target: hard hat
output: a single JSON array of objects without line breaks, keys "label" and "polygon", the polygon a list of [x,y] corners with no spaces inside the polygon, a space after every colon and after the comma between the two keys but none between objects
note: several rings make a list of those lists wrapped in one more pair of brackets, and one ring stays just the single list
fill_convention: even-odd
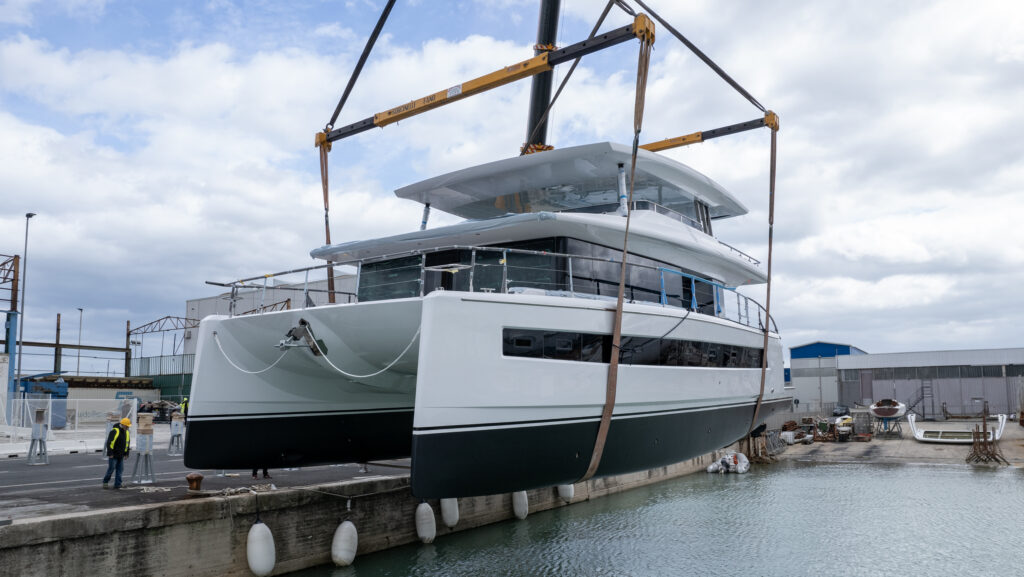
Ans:
[{"label": "hard hat", "polygon": [[183,401],[184,399],[184,401],[188,401],[188,397],[184,397]]},{"label": "hard hat", "polygon": [[131,420],[126,417],[121,419],[120,424],[130,428],[131,425]]}]

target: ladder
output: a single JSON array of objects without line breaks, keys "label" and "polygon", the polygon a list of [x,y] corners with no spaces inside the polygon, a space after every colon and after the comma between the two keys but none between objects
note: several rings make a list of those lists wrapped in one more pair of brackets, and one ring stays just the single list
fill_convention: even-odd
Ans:
[{"label": "ladder", "polygon": [[[908,412],[912,411],[915,412],[923,418],[927,418],[926,410],[930,407],[933,414],[934,412],[934,400],[933,395],[932,380],[922,380],[920,390],[917,396],[908,406]],[[916,408],[923,403],[926,403],[920,410]]]}]

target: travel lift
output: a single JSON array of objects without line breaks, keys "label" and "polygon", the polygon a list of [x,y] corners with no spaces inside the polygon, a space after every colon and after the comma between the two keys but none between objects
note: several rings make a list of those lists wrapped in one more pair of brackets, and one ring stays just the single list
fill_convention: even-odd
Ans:
[{"label": "travel lift", "polygon": [[[769,195],[769,223],[766,312],[770,316],[775,177],[776,171],[776,135],[779,128],[778,116],[763,106],[707,56],[640,0],[634,0],[706,64],[764,114],[758,119],[641,145],[638,141],[642,119],[648,62],[655,35],[654,23],[646,14],[634,12],[624,0],[609,0],[590,38],[561,49],[539,43],[535,49],[541,52],[531,58],[449,88],[428,95],[339,128],[333,126],[394,4],[394,0],[389,0],[366,45],[333,116],[323,131],[315,134],[315,146],[320,149],[321,173],[324,198],[326,241],[330,245],[327,156],[333,142],[379,127],[383,127],[480,93],[529,77],[552,71],[554,66],[571,61],[575,63],[585,55],[635,39],[641,43],[637,82],[632,163],[635,170],[637,148],[655,152],[697,143],[762,127],[771,128]],[[600,463],[616,397],[618,357],[612,354],[606,386],[606,399],[589,468],[580,481],[591,479]],[[620,282],[613,332],[613,347],[618,348],[620,340],[629,221],[628,211]],[[613,4],[634,17],[633,23],[599,35],[594,35]],[[756,423],[763,399],[767,366],[767,355],[763,355],[760,389],[747,438]],[[548,145],[526,142],[522,150],[523,154],[548,150]],[[329,302],[334,303],[333,268],[327,263]],[[768,349],[769,329],[766,322],[763,348]],[[542,28],[545,17],[551,20],[546,7],[542,5]],[[429,204],[424,209],[422,229],[429,215]],[[633,180],[631,175],[628,205],[632,202]],[[547,117],[545,112],[538,125]],[[572,68],[563,83],[568,80]]]}]

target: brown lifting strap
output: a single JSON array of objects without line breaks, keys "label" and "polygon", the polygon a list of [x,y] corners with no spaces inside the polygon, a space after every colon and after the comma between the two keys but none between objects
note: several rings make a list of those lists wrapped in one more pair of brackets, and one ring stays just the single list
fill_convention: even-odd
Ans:
[{"label": "brown lifting strap", "polygon": [[[766,318],[764,329],[760,389],[750,427],[747,434],[747,440],[756,425],[762,404],[766,380],[768,345],[771,322],[771,287],[772,271],[773,237],[777,147],[777,133],[779,126],[776,116],[774,123],[769,125],[771,133],[769,200],[768,256],[767,265],[767,281],[765,309]],[[748,453],[752,452],[748,444]]]},{"label": "brown lifting strap", "polygon": [[635,180],[635,172],[644,107],[646,86],[651,50],[654,40],[653,23],[647,29],[649,33],[637,36],[640,41],[635,98],[634,121],[634,136],[632,152],[630,179],[630,187],[627,200],[627,208],[617,300],[614,317],[611,357],[606,384],[606,396],[593,451],[587,471],[577,482],[586,481],[593,477],[600,464],[616,399],[618,367],[619,363],[623,309],[628,250],[628,242],[631,210]]}]

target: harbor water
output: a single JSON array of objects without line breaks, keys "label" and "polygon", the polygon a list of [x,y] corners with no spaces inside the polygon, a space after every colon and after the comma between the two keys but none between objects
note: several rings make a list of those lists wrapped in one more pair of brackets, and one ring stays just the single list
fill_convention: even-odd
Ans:
[{"label": "harbor water", "polygon": [[415,544],[357,557],[352,567],[323,566],[290,574],[295,577],[438,576],[447,575],[549,575],[553,576],[642,575],[798,576],[807,575],[1019,575],[1024,569],[1024,551],[1019,544],[1019,529],[1024,513],[1024,473],[1019,469],[941,465],[811,464],[788,461],[774,465],[754,467],[747,475],[696,474],[586,502],[531,515],[524,521],[515,520],[443,536],[430,545]]}]

